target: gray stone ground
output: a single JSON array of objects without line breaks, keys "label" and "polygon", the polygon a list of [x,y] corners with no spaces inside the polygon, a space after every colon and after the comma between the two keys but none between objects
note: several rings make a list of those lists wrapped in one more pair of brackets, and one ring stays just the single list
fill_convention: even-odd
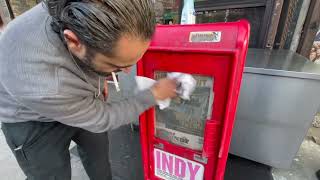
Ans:
[{"label": "gray stone ground", "polygon": [[274,179],[275,180],[317,180],[315,173],[319,168],[320,170],[320,145],[316,144],[312,139],[306,139],[302,144],[298,153],[292,164],[291,168],[287,170],[285,169],[273,169],[272,172]]}]

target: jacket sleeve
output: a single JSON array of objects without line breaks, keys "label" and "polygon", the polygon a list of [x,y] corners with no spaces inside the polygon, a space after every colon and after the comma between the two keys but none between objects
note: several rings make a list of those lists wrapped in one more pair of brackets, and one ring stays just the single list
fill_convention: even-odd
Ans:
[{"label": "jacket sleeve", "polygon": [[73,96],[69,95],[32,96],[15,96],[16,99],[25,106],[43,116],[70,126],[82,128],[92,132],[98,133],[110,130],[129,123],[135,120],[135,118],[143,112],[156,104],[155,100],[150,90],[146,90],[138,93],[137,95],[118,102],[108,103],[96,98],[90,96],[86,97]]}]

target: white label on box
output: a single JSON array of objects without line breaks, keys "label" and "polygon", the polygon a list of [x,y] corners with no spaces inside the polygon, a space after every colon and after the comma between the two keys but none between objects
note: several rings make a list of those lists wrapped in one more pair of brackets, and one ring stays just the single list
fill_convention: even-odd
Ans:
[{"label": "white label on box", "polygon": [[161,123],[157,123],[157,129],[158,135],[160,132],[164,132],[168,134],[169,134],[170,139],[166,139],[170,142],[174,144],[178,145],[194,150],[202,150],[203,144],[203,137],[198,136],[182,132],[170,129],[164,128],[161,127]]},{"label": "white label on box", "polygon": [[220,42],[221,40],[221,34],[223,34],[219,31],[204,31],[202,32],[191,32],[189,36],[189,42]]},{"label": "white label on box", "polygon": [[154,149],[154,161],[155,176],[156,176],[165,180],[203,180],[204,170],[204,166],[201,164],[169,153],[163,151],[158,149]]}]

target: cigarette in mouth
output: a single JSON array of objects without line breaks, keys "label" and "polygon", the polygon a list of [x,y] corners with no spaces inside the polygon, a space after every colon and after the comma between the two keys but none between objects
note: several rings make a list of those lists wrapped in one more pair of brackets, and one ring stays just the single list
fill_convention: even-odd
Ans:
[{"label": "cigarette in mouth", "polygon": [[112,74],[111,72],[112,76],[116,89],[117,92],[121,91],[120,90],[119,84],[117,80],[116,75],[113,71]]}]

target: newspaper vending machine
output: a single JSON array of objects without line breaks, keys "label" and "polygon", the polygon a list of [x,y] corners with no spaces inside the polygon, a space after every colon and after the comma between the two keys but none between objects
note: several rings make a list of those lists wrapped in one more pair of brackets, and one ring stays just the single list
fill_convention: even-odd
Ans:
[{"label": "newspaper vending machine", "polygon": [[144,172],[146,180],[218,180],[223,180],[235,115],[246,54],[248,46],[249,32],[249,25],[247,21],[243,20],[237,22],[193,25],[182,25],[158,26],[154,37],[148,50],[138,64],[138,75],[154,79],[165,77],[168,72],[179,72],[191,74],[197,81],[196,88],[188,101],[176,98],[171,101],[170,107],[161,110],[157,107],[150,109],[140,116],[140,127]]}]

